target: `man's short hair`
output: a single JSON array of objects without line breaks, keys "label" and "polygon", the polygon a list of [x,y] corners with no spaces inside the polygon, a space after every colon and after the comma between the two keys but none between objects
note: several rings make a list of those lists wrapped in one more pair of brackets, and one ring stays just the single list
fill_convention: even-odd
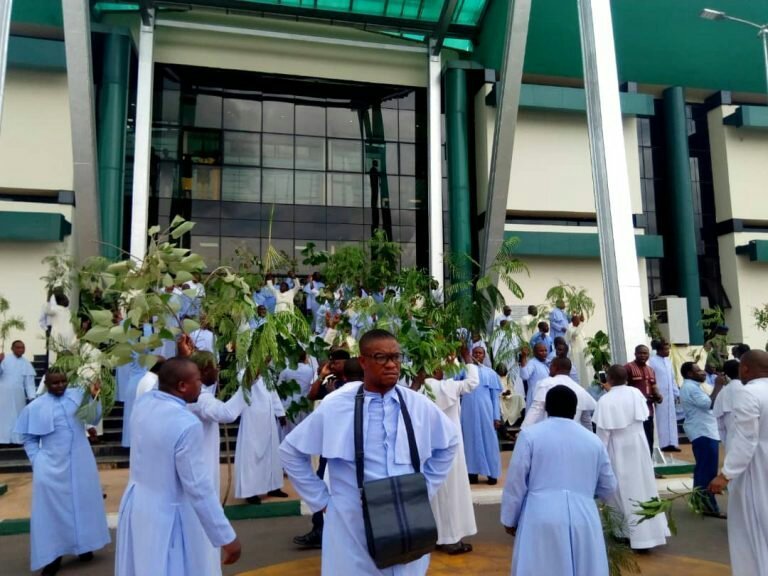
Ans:
[{"label": "man's short hair", "polygon": [[359,342],[359,348],[362,353],[368,349],[374,342],[382,340],[393,340],[397,341],[394,335],[388,331],[383,329],[373,329],[365,333],[361,338]]},{"label": "man's short hair", "polygon": [[634,348],[635,353],[639,352],[639,351],[644,348],[647,349],[649,348],[647,346],[643,344],[639,344]]},{"label": "man's short hair", "polygon": [[175,389],[178,382],[182,380],[185,374],[185,370],[196,364],[188,358],[174,357],[165,361],[158,372],[158,387],[162,390],[166,390]]},{"label": "man's short hair", "polygon": [[351,382],[362,381],[364,377],[364,372],[358,358],[350,358],[345,361],[344,366],[344,377],[347,382]]},{"label": "man's short hair", "polygon": [[693,370],[696,365],[694,362],[689,361],[682,364],[680,371],[683,378],[687,378],[687,377]]},{"label": "man's short hair", "polygon": [[739,379],[740,362],[737,360],[727,360],[723,366],[723,370],[726,376],[731,379]]},{"label": "man's short hair", "polygon": [[569,372],[572,368],[572,364],[571,360],[566,357],[555,357],[552,361],[551,365],[559,372]]},{"label": "man's short hair", "polygon": [[627,371],[624,366],[617,364],[610,366],[606,372],[606,375],[610,381],[615,382],[620,384],[624,384],[628,381],[628,376]]},{"label": "man's short hair", "polygon": [[18,340],[14,340],[11,344],[11,348],[12,348],[18,344],[24,345],[24,343],[22,340],[16,339]]},{"label": "man's short hair", "polygon": [[575,418],[577,407],[577,397],[575,392],[568,387],[563,385],[559,385],[550,389],[547,393],[545,401],[545,411],[549,417],[560,417],[570,419]]},{"label": "man's short hair", "polygon": [[541,330],[544,328],[549,328],[549,326],[547,322],[543,322],[543,321],[538,323],[537,327]]},{"label": "man's short hair", "polygon": [[351,358],[349,351],[343,348],[336,348],[330,351],[329,360],[347,360]]}]

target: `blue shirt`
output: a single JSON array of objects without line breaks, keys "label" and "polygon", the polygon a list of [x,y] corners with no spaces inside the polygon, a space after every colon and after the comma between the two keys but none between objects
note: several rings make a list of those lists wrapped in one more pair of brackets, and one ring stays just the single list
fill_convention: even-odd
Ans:
[{"label": "blue shirt", "polygon": [[688,437],[692,441],[700,437],[706,437],[715,440],[720,440],[717,422],[711,408],[711,398],[701,390],[699,383],[685,379],[680,391],[680,397],[685,417],[683,427]]},{"label": "blue shirt", "polygon": [[548,354],[554,353],[553,339],[548,334],[544,334],[538,331],[531,339],[530,344],[531,350],[533,351],[537,343],[544,343],[547,347]]},{"label": "blue shirt", "polygon": [[571,318],[562,310],[558,308],[554,308],[550,313],[549,317],[550,323],[550,327],[552,334],[552,338],[559,337],[565,337],[566,331]]}]

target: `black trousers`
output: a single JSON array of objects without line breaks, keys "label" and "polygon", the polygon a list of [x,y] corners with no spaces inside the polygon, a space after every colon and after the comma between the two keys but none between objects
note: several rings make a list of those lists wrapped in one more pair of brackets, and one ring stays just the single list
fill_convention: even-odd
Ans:
[{"label": "black trousers", "polygon": [[653,455],[654,441],[654,417],[650,416],[643,424],[644,429],[651,455]]},{"label": "black trousers", "polygon": [[[324,527],[324,514],[321,510],[312,514],[312,520],[313,530],[316,531],[322,532]],[[327,459],[321,456],[319,462],[317,474],[320,479],[323,479],[327,464]]]}]

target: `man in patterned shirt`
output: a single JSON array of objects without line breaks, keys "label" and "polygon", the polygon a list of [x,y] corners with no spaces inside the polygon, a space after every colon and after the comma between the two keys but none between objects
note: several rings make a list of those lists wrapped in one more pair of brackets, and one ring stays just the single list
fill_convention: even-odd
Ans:
[{"label": "man in patterned shirt", "polygon": [[628,374],[628,384],[638,389],[646,399],[649,411],[649,417],[644,423],[644,428],[649,447],[651,454],[653,453],[654,437],[654,404],[659,404],[664,400],[658,389],[654,371],[648,364],[650,353],[648,347],[644,345],[638,345],[635,349],[635,360],[627,364],[625,368]]}]

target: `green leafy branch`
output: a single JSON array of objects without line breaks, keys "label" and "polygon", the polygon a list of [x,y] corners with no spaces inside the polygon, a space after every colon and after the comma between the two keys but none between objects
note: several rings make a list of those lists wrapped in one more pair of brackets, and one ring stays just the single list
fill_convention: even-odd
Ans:
[{"label": "green leafy branch", "polygon": [[0,352],[5,351],[6,342],[9,338],[12,331],[23,331],[26,327],[25,323],[20,316],[11,316],[7,313],[10,311],[10,304],[8,300],[2,296],[0,296]]},{"label": "green leafy branch", "polygon": [[681,492],[670,491],[674,496],[663,498],[656,497],[644,502],[632,501],[635,506],[633,513],[639,516],[638,524],[654,518],[662,513],[666,514],[668,524],[670,531],[673,535],[677,535],[677,527],[672,514],[673,504],[676,501],[681,499],[685,501],[689,510],[698,515],[701,515],[710,510],[710,505],[707,490],[697,487]]}]

